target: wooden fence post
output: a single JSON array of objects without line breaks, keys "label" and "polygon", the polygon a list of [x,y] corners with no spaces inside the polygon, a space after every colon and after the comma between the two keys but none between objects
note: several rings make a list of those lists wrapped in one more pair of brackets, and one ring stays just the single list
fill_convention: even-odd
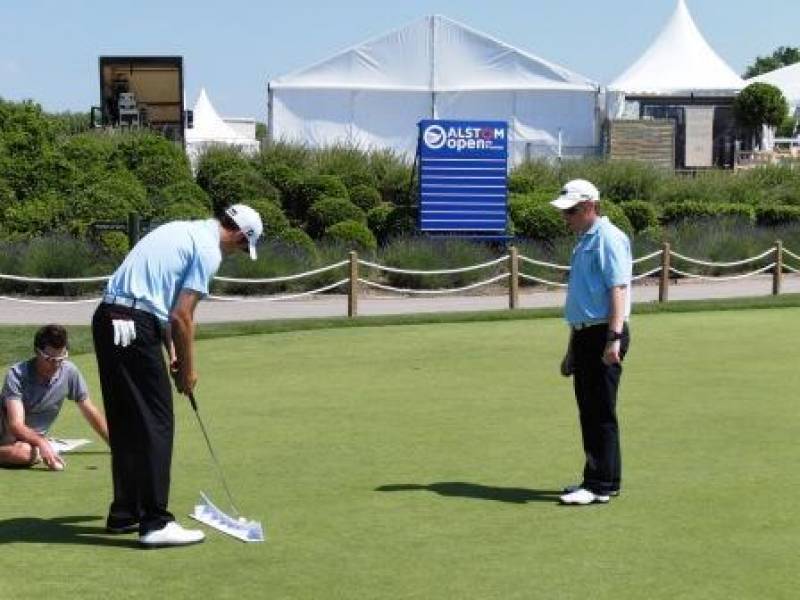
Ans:
[{"label": "wooden fence post", "polygon": [[510,275],[509,286],[509,309],[513,310],[518,307],[518,291],[519,275],[518,250],[513,244],[509,248],[509,271]]},{"label": "wooden fence post", "polygon": [[782,241],[778,240],[775,244],[775,265],[773,273],[772,295],[778,295],[781,293],[783,262],[783,252]]},{"label": "wooden fence post", "polygon": [[358,279],[358,256],[356,251],[350,251],[349,256],[350,261],[348,299],[348,317],[352,318],[357,316],[358,290],[359,292]]},{"label": "wooden fence post", "polygon": [[662,248],[661,273],[659,288],[659,302],[663,303],[668,301],[670,266],[670,245],[668,242],[664,242]]}]

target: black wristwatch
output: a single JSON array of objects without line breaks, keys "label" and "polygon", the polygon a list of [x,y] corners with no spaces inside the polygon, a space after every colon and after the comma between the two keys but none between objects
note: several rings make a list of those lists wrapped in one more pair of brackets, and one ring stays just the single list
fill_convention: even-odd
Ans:
[{"label": "black wristwatch", "polygon": [[607,338],[606,338],[608,342],[612,342],[616,341],[621,340],[623,336],[622,332],[617,332],[612,330],[608,330],[607,334]]}]

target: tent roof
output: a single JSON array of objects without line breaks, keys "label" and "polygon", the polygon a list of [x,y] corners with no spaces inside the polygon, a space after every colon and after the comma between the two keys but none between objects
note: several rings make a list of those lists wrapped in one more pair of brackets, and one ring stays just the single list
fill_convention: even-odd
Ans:
[{"label": "tent roof", "polygon": [[231,142],[247,141],[248,140],[240,135],[220,117],[212,105],[204,88],[202,88],[193,109],[193,128],[186,130],[186,142],[210,141]]},{"label": "tent roof", "polygon": [[716,53],[707,42],[693,20],[684,0],[678,0],[677,6],[669,21],[645,53],[630,67],[608,86],[608,90],[624,92],[629,95],[683,96],[688,94],[715,96],[733,95],[745,86],[744,82]]},{"label": "tent roof", "polygon": [[406,26],[361,43],[313,65],[270,81],[270,88],[360,89],[408,91],[517,90],[521,89],[596,90],[597,84],[583,76],[506,44],[443,16],[435,15],[425,17]]},{"label": "tent roof", "polygon": [[800,63],[796,63],[791,65],[765,73],[747,80],[747,84],[759,82],[772,84],[780,89],[790,104],[800,106]]}]

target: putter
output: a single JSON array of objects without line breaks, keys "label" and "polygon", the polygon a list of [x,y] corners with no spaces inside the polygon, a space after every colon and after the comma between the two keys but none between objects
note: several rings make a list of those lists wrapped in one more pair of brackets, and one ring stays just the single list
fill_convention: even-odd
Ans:
[{"label": "putter", "polygon": [[226,493],[234,516],[228,515],[214,505],[201,490],[201,502],[194,507],[194,512],[188,516],[245,542],[257,542],[264,541],[263,527],[259,521],[249,520],[241,516],[236,506],[220,464],[214,451],[205,426],[200,416],[196,400],[194,394],[190,392],[189,397],[190,403],[195,414],[218,474]]}]

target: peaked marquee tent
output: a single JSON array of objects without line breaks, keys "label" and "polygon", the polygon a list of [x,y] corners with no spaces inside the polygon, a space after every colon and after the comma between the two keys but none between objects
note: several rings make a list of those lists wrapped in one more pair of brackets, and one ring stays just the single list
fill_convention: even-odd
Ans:
[{"label": "peaked marquee tent", "polygon": [[194,168],[199,157],[206,148],[216,145],[236,146],[247,152],[256,152],[260,146],[257,139],[247,137],[238,132],[223,120],[214,108],[204,88],[202,88],[193,109],[193,127],[186,130],[186,151],[191,163]]},{"label": "peaked marquee tent", "polygon": [[696,26],[684,0],[678,0],[672,16],[647,50],[624,72],[608,86],[606,98],[607,115],[612,119],[634,119],[647,118],[670,119],[675,122],[674,157],[675,167],[697,168],[732,165],[735,159],[736,130],[732,110],[733,99],[746,84],[713,49]]},{"label": "peaked marquee tent", "polygon": [[609,114],[620,117],[622,109],[622,97],[656,96],[679,97],[734,97],[746,84],[711,47],[697,27],[686,5],[685,0],[678,0],[677,6],[670,19],[651,45],[629,68],[608,85],[609,95],[614,97],[609,102]]},{"label": "peaked marquee tent", "polygon": [[598,85],[591,80],[441,16],[428,16],[400,29],[372,39],[301,70],[268,82],[268,132],[271,139],[303,142],[318,147],[344,142],[368,148],[388,148],[410,155],[416,150],[417,122],[424,118],[504,120],[509,121],[509,148],[512,160],[519,161],[526,155],[554,155],[563,149],[565,153],[593,153],[598,143]]}]

